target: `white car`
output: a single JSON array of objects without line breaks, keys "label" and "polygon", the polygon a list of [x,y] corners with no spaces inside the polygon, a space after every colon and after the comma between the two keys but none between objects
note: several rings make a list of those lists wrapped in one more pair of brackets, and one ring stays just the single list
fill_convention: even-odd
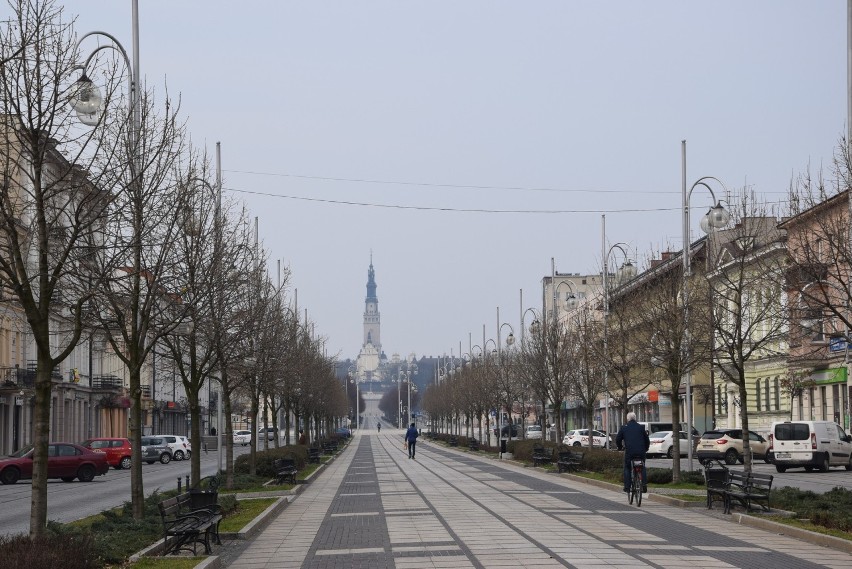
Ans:
[{"label": "white car", "polygon": [[190,458],[192,450],[191,443],[188,438],[184,436],[166,435],[153,435],[151,436],[162,438],[170,448],[172,453],[172,458],[176,461],[178,461]]},{"label": "white car", "polygon": [[239,430],[233,432],[233,444],[239,444],[243,446],[246,446],[251,443],[252,437],[251,431],[245,430]]},{"label": "white car", "polygon": [[542,439],[542,430],[540,425],[530,425],[526,427],[525,435],[526,439]]},{"label": "white car", "polygon": [[[588,429],[569,430],[564,437],[562,442],[564,445],[577,447],[589,445],[588,436]],[[605,442],[608,436],[604,433],[596,430],[593,433],[593,446],[603,448],[607,446]]]},{"label": "white car", "polygon": [[[671,431],[659,431],[650,435],[650,445],[647,456],[665,456],[669,458],[673,458],[673,440]],[[688,453],[688,435],[684,432],[680,432],[680,451],[682,456]]]}]

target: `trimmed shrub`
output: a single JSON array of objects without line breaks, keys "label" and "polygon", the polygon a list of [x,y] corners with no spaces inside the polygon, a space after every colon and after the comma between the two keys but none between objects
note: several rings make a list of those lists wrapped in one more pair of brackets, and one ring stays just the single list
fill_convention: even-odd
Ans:
[{"label": "trimmed shrub", "polygon": [[559,452],[570,451],[578,451],[583,453],[583,459],[581,463],[581,468],[587,471],[603,473],[609,471],[621,471],[623,468],[623,453],[608,450],[600,448],[591,448],[586,447],[578,448],[560,444],[558,448]]},{"label": "trimmed shrub", "polygon": [[[302,469],[307,464],[308,456],[308,451],[306,446],[302,445],[291,445],[278,448],[279,449],[271,448],[266,451],[258,451],[256,454],[256,472],[258,476],[273,478],[276,474],[273,466],[274,460],[282,458],[295,458],[297,468]],[[234,462],[234,470],[235,474],[248,474],[250,454],[246,453],[236,458]]]},{"label": "trimmed shrub", "polygon": [[667,484],[671,483],[673,479],[673,475],[671,469],[657,468],[646,468],[647,472],[647,479],[648,483],[661,484]]},{"label": "trimmed shrub", "polygon": [[89,532],[67,532],[57,533],[49,531],[42,537],[32,540],[25,534],[6,536],[0,536],[0,556],[3,560],[3,565],[9,567],[60,567],[64,569],[93,569],[103,567],[103,562],[95,552],[95,541],[93,535]]}]

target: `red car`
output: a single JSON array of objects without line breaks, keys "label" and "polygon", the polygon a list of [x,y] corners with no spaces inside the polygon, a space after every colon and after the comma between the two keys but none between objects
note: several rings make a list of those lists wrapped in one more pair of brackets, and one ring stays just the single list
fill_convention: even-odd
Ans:
[{"label": "red car", "polygon": [[116,469],[129,469],[131,465],[132,449],[130,441],[125,438],[93,438],[80,443],[80,445],[96,452],[101,452],[106,454],[108,464]]},{"label": "red car", "polygon": [[[49,444],[48,451],[48,478],[59,478],[66,482],[71,482],[76,478],[83,482],[91,482],[96,476],[108,473],[109,467],[104,453],[97,453],[84,447],[75,444],[58,442]],[[28,479],[32,478],[33,462],[33,446],[27,446],[7,457],[0,459],[0,483],[5,484],[14,484],[20,479]]]}]

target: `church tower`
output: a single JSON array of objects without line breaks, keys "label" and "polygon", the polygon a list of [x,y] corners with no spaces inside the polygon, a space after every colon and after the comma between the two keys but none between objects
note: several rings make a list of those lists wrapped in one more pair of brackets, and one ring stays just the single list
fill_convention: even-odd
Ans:
[{"label": "church tower", "polygon": [[365,347],[371,344],[379,354],[382,354],[380,332],[380,315],[378,309],[378,300],[376,294],[376,290],[375,273],[372,261],[372,253],[368,270],[367,293],[365,301],[364,322],[363,326],[364,330],[364,335],[363,346]]}]

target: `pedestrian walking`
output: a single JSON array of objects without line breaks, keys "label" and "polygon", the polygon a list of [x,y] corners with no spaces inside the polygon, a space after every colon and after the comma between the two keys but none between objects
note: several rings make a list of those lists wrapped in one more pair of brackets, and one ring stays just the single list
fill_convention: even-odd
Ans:
[{"label": "pedestrian walking", "polygon": [[405,441],[407,444],[408,449],[409,459],[415,459],[416,440],[419,435],[414,423],[411,423],[410,427],[407,430],[405,436]]},{"label": "pedestrian walking", "polygon": [[307,440],[304,431],[300,429],[299,432],[298,445],[303,445],[307,444]]}]

